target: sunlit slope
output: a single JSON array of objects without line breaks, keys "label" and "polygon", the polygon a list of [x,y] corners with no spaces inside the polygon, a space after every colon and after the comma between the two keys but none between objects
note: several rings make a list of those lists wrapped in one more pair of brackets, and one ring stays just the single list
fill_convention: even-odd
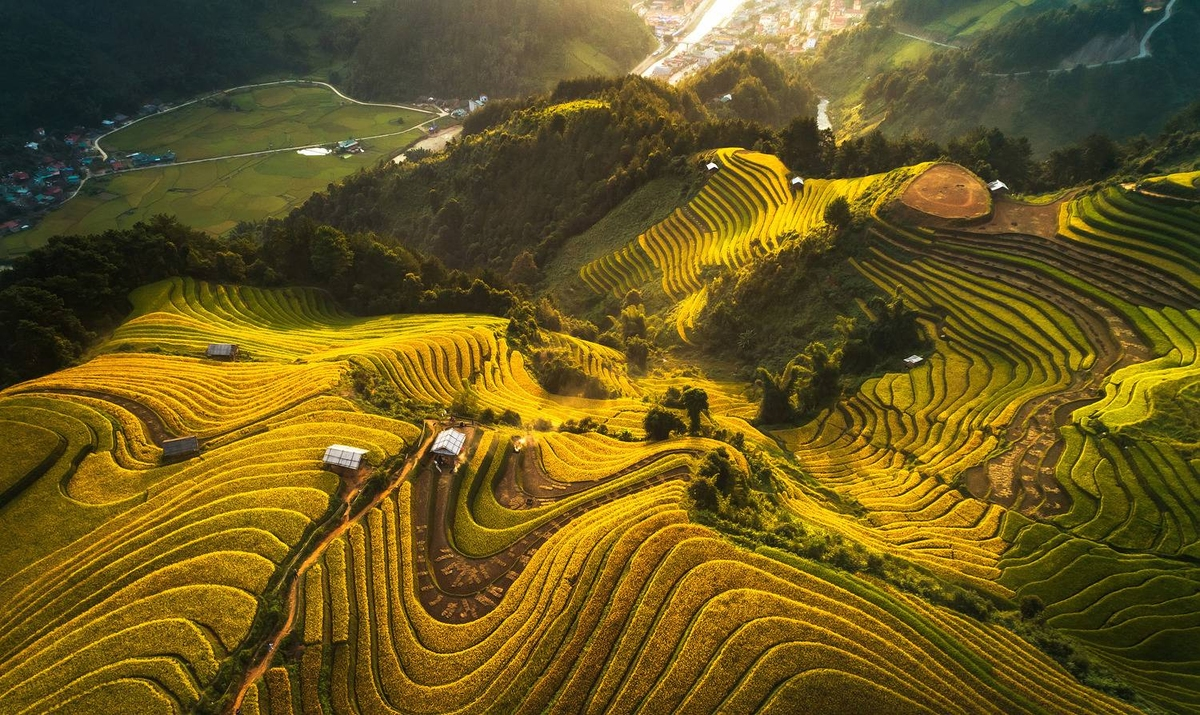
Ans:
[{"label": "sunlit slope", "polygon": [[736,269],[754,257],[778,248],[780,238],[793,232],[799,234],[824,225],[824,210],[835,197],[857,200],[881,177],[875,176],[852,179],[807,179],[802,187],[793,187],[786,167],[773,155],[726,147],[703,157],[703,161],[719,164],[696,197],[618,251],[581,267],[580,278],[597,293],[614,292],[619,295],[650,282],[659,282],[667,296],[680,304],[676,316],[679,333],[685,339],[705,301],[704,270],[714,268]]},{"label": "sunlit slope", "polygon": [[1012,635],[874,587],[818,570],[807,572],[734,548],[703,528],[690,525],[678,507],[682,487],[671,482],[598,508],[562,528],[533,555],[494,612],[464,625],[446,624],[426,610],[416,596],[421,570],[410,533],[411,488],[407,485],[332,549],[304,581],[304,653],[296,672],[277,667],[258,685],[253,701],[258,713],[306,712],[327,701],[336,713],[534,712],[561,707],[586,712],[643,710],[647,712],[792,711],[800,701],[817,712],[876,710],[887,712],[1120,712],[1122,706],[1083,688]]},{"label": "sunlit slope", "polygon": [[[541,416],[553,423],[588,417],[608,422],[611,429],[640,433],[642,418],[648,406],[642,400],[643,390],[632,383],[625,372],[623,357],[612,349],[562,334],[548,334],[550,344],[570,350],[585,370],[622,397],[611,401],[554,395],[545,391],[528,372],[525,355],[508,347],[506,319],[480,315],[400,315],[357,319],[342,314],[322,293],[300,289],[273,290],[213,285],[181,278],[150,285],[134,294],[135,316],[116,330],[108,345],[109,349],[147,351],[161,350],[199,356],[211,342],[233,342],[253,359],[305,364],[287,368],[297,375],[326,376],[326,369],[311,364],[364,362],[392,381],[403,395],[423,404],[448,404],[468,385],[478,393],[480,405],[500,412],[511,408],[530,421]],[[752,417],[752,408],[740,400],[717,419],[728,419],[735,430],[747,429],[738,418]],[[726,389],[705,383],[718,400]],[[48,384],[60,384],[65,377],[53,377]],[[289,373],[278,366],[280,380]]]},{"label": "sunlit slope", "polygon": [[[260,606],[259,598],[308,528],[325,515],[339,480],[318,466],[325,444],[349,440],[369,447],[380,456],[396,452],[416,431],[410,426],[342,411],[316,410],[272,425],[267,431],[206,452],[204,458],[169,470],[151,485],[141,501],[113,515],[89,533],[11,574],[0,584],[5,606],[0,611],[0,709],[7,713],[50,712],[62,707],[71,712],[170,712],[190,710],[229,654],[242,645]],[[141,478],[133,465],[112,464],[107,479],[118,496],[127,490],[120,482]],[[19,399],[0,401],[0,409],[41,421],[34,411],[49,408]],[[48,503],[39,518],[54,520],[57,516]],[[69,480],[65,492],[53,497],[71,503]],[[89,491],[102,495],[105,484],[92,483]]]},{"label": "sunlit slope", "polygon": [[[1039,595],[1047,605],[1048,622],[1089,644],[1102,660],[1161,707],[1184,713],[1199,707],[1200,620],[1196,620],[1200,518],[1195,410],[1200,346],[1200,209],[1112,187],[1061,203],[1058,231],[1045,236],[917,229],[877,221],[869,255],[857,265],[863,275],[921,310],[935,347],[919,367],[867,380],[860,390],[804,427],[778,433],[804,467],[824,483],[859,500],[869,512],[867,519],[908,537],[922,561],[943,572],[955,570],[989,579],[1019,595]],[[1003,515],[1004,506],[1040,520]]]}]

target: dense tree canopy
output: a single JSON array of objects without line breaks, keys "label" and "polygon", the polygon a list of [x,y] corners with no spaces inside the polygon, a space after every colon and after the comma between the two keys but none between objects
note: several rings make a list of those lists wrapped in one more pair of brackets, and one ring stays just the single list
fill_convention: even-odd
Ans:
[{"label": "dense tree canopy", "polygon": [[167,2],[156,0],[98,0],[83,5],[11,1],[3,3],[0,44],[6,50],[5,81],[0,84],[0,135],[26,130],[34,126],[67,127],[79,124],[94,126],[106,115],[119,111],[129,112],[161,94],[165,98],[226,87],[270,71],[297,72],[306,71],[309,48],[290,30],[307,27],[313,31],[329,23],[316,0],[215,0]]},{"label": "dense tree canopy", "polygon": [[352,63],[352,89],[367,95],[406,98],[428,95],[452,97],[509,95],[542,90],[549,81],[579,74],[581,69],[570,60],[575,43],[584,43],[610,58],[614,74],[626,69],[646,55],[652,45],[649,30],[622,0],[566,0],[548,3],[535,0],[390,0],[372,12]]}]

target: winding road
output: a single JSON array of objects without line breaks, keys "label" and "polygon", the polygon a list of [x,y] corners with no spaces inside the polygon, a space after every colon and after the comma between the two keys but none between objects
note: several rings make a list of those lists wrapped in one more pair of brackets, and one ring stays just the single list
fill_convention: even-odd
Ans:
[{"label": "winding road", "polygon": [[[214,91],[157,113],[138,118],[122,126],[111,130],[96,138],[94,146],[101,156],[102,161],[107,161],[109,154],[101,147],[101,141],[110,135],[142,121],[178,110],[223,94],[242,90],[290,84],[305,86],[317,86],[327,88],[340,98],[357,105],[396,108],[434,115],[434,120],[447,114],[443,112],[435,112],[415,106],[403,104],[367,102],[351,98],[329,83],[315,80],[295,79],[287,79],[261,83],[243,85]],[[224,158],[234,158],[286,151],[293,151],[318,145],[299,146],[206,159],[194,161],[209,161]],[[366,139],[392,136],[401,132],[378,135],[374,137],[362,137]],[[195,162],[176,162],[177,165]],[[423,126],[430,122],[426,122],[416,126]]]},{"label": "winding road", "polygon": [[[288,84],[325,87],[341,99],[359,105],[402,109],[432,115],[431,119],[400,131],[358,138],[364,140],[380,139],[400,135],[412,130],[422,128],[448,115],[442,111],[434,112],[423,108],[405,104],[366,102],[349,97],[331,84],[316,80],[289,79],[255,84],[242,85],[212,92],[153,114],[142,117],[104,133],[94,140],[93,145],[103,161],[108,161],[109,155],[100,144],[103,139],[136,123],[184,108],[222,94],[241,90]],[[179,166],[232,159],[246,158],[319,147],[323,143],[316,143],[183,161],[172,162],[169,166]],[[142,167],[137,167],[96,175],[86,171],[79,185],[54,210],[75,198],[91,178],[162,168],[164,164],[155,164]]]},{"label": "winding road", "polygon": [[[1055,74],[1072,71],[1080,66],[1089,69],[1122,64],[1132,61],[1147,58],[1153,56],[1148,45],[1154,33],[1172,16],[1177,0],[1170,0],[1165,8],[1163,16],[1148,28],[1140,40],[1138,55],[1096,63],[1067,68],[1056,68],[1041,70],[1033,70],[1005,73],[982,73],[987,76],[996,77],[1015,77],[1045,74]],[[937,46],[953,49],[964,49],[958,46],[944,43],[916,35],[893,29],[895,33],[902,36]]]}]

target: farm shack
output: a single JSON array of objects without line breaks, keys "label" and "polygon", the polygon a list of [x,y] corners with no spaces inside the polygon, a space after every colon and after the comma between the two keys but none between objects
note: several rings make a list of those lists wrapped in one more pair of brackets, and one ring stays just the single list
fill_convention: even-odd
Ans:
[{"label": "farm shack", "polygon": [[240,350],[236,344],[227,344],[215,343],[208,345],[206,352],[206,357],[215,359],[232,360],[237,359]]},{"label": "farm shack", "polygon": [[448,428],[439,433],[436,437],[430,451],[439,465],[444,462],[451,463],[456,460],[461,453],[466,439],[466,434],[457,430]]},{"label": "farm shack", "polygon": [[709,161],[705,166],[706,171],[710,173],[714,173],[720,169],[720,166],[717,162]]},{"label": "farm shack", "polygon": [[797,176],[790,179],[790,184],[791,188],[795,191],[799,191],[803,189],[805,182],[803,178]]},{"label": "farm shack", "polygon": [[1005,183],[999,180],[995,180],[988,183],[987,186],[990,192],[995,193],[1007,192],[1009,188]]},{"label": "farm shack", "polygon": [[903,363],[904,361],[905,366],[909,368],[915,367],[923,362],[924,358],[918,355],[911,355],[908,357],[904,358]]},{"label": "farm shack", "polygon": [[195,435],[164,440],[162,444],[162,457],[163,461],[171,461],[185,459],[198,454],[200,450],[198,439]]},{"label": "farm shack", "polygon": [[323,466],[333,472],[345,477],[357,477],[363,467],[364,457],[369,450],[338,444],[327,447],[323,457]]}]

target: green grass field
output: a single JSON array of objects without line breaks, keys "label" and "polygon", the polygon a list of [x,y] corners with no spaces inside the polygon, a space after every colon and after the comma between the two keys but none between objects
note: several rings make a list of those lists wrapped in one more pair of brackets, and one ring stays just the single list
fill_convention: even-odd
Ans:
[{"label": "green grass field", "polygon": [[433,115],[387,107],[358,105],[343,99],[323,87],[280,85],[237,92],[229,95],[236,110],[226,109],[204,102],[145,119],[116,132],[101,141],[101,147],[110,152],[176,152],[178,161],[184,161],[295,146],[332,142],[352,137],[363,137],[394,133],[430,119]]},{"label": "green grass field", "polygon": [[305,157],[293,151],[133,171],[91,181],[80,195],[51,213],[34,229],[0,239],[0,258],[11,258],[45,244],[51,236],[127,228],[156,214],[172,214],[193,227],[216,234],[227,232],[239,223],[282,215],[331,183],[386,159],[424,134],[414,126],[434,117],[414,111],[351,104],[323,88],[279,86],[233,94],[234,102],[245,111],[223,110],[199,104],[152,118],[117,132],[101,143],[108,151],[176,151],[181,162],[280,147],[339,141],[344,138],[393,134],[364,142],[367,152],[358,155]]}]

